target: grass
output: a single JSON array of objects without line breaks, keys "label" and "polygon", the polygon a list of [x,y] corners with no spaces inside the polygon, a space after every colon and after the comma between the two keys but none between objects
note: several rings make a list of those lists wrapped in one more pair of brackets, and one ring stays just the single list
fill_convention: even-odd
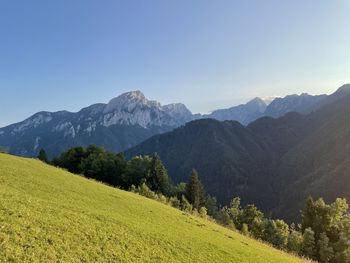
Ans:
[{"label": "grass", "polygon": [[302,260],[277,250],[208,221],[185,214],[180,211],[152,200],[107,186],[41,163],[40,161],[0,154],[0,262],[212,262],[279,262],[302,262]]}]

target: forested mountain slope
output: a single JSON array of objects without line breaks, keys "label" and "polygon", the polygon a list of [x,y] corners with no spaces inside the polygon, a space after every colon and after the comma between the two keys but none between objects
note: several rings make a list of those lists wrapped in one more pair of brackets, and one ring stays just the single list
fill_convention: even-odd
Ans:
[{"label": "forested mountain slope", "polygon": [[337,196],[350,197],[350,191],[346,186],[350,178],[350,172],[347,165],[350,154],[350,96],[339,96],[337,100],[326,104],[306,115],[295,113],[290,113],[279,119],[274,119],[267,117],[262,118],[245,127],[235,122],[219,122],[212,120],[204,120],[192,122],[172,132],[156,136],[126,152],[127,156],[157,152],[161,157],[167,167],[172,178],[176,181],[180,181],[187,176],[192,168],[197,169],[208,192],[212,195],[217,196],[220,202],[226,203],[234,196],[241,196],[244,203],[255,203],[266,212],[288,219],[294,219],[299,212],[300,206],[308,195],[321,196],[330,202]]}]

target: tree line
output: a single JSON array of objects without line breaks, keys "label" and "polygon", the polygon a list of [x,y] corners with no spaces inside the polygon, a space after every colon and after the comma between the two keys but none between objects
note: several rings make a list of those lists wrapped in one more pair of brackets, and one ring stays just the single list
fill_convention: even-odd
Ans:
[{"label": "tree line", "polygon": [[[345,263],[350,261],[350,215],[348,211],[348,205],[345,199],[338,198],[334,203],[326,204],[322,198],[315,200],[310,197],[307,201],[305,207],[301,212],[301,223],[288,225],[284,220],[267,218],[253,203],[242,207],[240,197],[233,198],[229,205],[222,207],[217,204],[216,198],[206,194],[196,171],[194,169],[189,176],[188,182],[175,185],[171,182],[166,169],[158,155],[148,156],[136,156],[127,161],[122,154],[116,154],[107,151],[103,148],[92,145],[86,148],[76,147],[65,152],[51,162],[52,165],[64,168],[71,172],[106,183],[112,186],[131,191],[147,197],[154,199],[182,210],[205,218],[209,215],[214,220],[224,226],[239,231],[243,234],[269,243],[278,248],[321,262]],[[38,157],[41,160],[49,163],[45,151],[41,150]]]}]

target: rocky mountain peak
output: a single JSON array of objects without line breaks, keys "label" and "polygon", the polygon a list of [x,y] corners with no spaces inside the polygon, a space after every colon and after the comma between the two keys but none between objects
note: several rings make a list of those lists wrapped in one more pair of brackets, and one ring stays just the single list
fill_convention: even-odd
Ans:
[{"label": "rocky mountain peak", "polygon": [[169,104],[162,106],[162,109],[167,112],[182,114],[189,115],[187,114],[192,114],[184,104],[180,103],[171,103],[173,104]]},{"label": "rocky mountain peak", "polygon": [[258,97],[257,97],[253,99],[246,104],[248,106],[256,106],[260,108],[264,108],[265,111],[266,106],[267,106],[265,102],[265,101]]},{"label": "rocky mountain peak", "polygon": [[342,86],[334,93],[350,93],[350,84],[346,84]]},{"label": "rocky mountain peak", "polygon": [[155,101],[148,100],[145,96],[141,91],[137,90],[138,91],[133,91],[124,93],[117,97],[112,99],[106,106],[104,112],[106,113],[114,111],[125,111],[129,112],[133,111],[136,107],[140,106],[153,107],[161,107],[159,103]]}]

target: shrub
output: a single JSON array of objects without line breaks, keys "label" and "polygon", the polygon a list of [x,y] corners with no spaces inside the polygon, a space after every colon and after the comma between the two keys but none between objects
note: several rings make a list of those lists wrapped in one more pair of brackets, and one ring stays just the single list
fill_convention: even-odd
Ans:
[{"label": "shrub", "polygon": [[157,196],[157,200],[162,203],[165,204],[169,203],[167,202],[167,198],[162,194],[158,194]]},{"label": "shrub", "polygon": [[190,213],[192,212],[192,206],[187,200],[184,196],[182,196],[181,201],[181,210],[185,212]]},{"label": "shrub", "polygon": [[180,200],[175,196],[176,197],[170,197],[169,202],[172,207],[179,209],[181,204]]},{"label": "shrub", "polygon": [[142,185],[137,188],[136,192],[141,195],[148,198],[152,199],[157,200],[157,196],[153,191],[152,192],[144,182]]},{"label": "shrub", "polygon": [[199,211],[200,218],[201,217],[205,219],[207,219],[207,209],[205,207],[201,207]]},{"label": "shrub", "polygon": [[245,223],[243,223],[242,226],[241,233],[246,236],[249,236],[250,235],[248,227],[249,226]]}]

